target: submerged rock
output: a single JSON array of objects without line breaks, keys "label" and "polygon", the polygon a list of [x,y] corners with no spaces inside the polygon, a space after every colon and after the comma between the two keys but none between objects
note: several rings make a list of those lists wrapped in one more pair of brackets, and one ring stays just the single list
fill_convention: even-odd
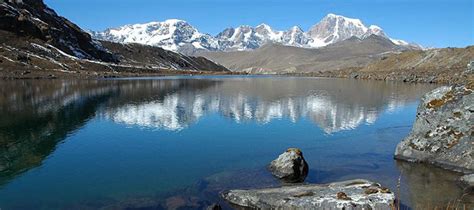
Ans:
[{"label": "submerged rock", "polygon": [[222,193],[222,197],[230,203],[241,207],[263,209],[355,209],[394,209],[395,195],[387,189],[382,187],[378,184],[367,180],[359,179],[332,183],[324,185],[306,185],[286,186],[278,188],[273,188],[250,190],[233,190]]},{"label": "submerged rock", "polygon": [[222,207],[218,204],[215,203],[211,205],[206,208],[206,210],[222,210]]},{"label": "submerged rock", "polygon": [[415,162],[425,162],[439,166],[443,168],[466,173],[470,173],[474,172],[474,143],[473,139],[474,129],[474,83],[464,85],[459,85],[447,87],[441,87],[432,91],[424,96],[418,108],[416,120],[410,135],[403,140],[397,147],[395,154],[395,158]]},{"label": "submerged rock", "polygon": [[294,148],[289,148],[286,152],[282,154],[276,159],[272,161],[269,167],[273,175],[281,180],[285,182],[294,183],[303,182],[308,174],[308,165],[306,162],[300,149]]}]

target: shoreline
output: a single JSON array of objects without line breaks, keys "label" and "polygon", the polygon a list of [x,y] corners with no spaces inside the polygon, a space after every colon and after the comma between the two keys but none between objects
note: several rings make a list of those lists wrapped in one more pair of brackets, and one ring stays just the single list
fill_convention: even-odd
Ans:
[{"label": "shoreline", "polygon": [[464,83],[467,81],[474,81],[474,74],[466,72],[457,73],[461,71],[447,71],[440,73],[425,72],[415,73],[401,70],[397,72],[391,71],[369,72],[363,72],[350,69],[348,70],[331,71],[323,72],[299,73],[289,73],[283,75],[294,76],[307,76],[314,77],[337,78],[355,79],[362,80],[394,81],[409,83],[420,83],[441,84],[445,85],[454,84]]},{"label": "shoreline", "polygon": [[244,72],[239,72],[231,71],[227,72],[207,71],[185,70],[161,70],[158,72],[155,70],[136,72],[129,71],[123,72],[107,72],[85,71],[84,70],[71,72],[44,70],[37,70],[33,71],[29,70],[15,70],[11,72],[6,72],[0,71],[0,80],[30,80],[53,79],[96,79],[119,78],[127,78],[175,76],[193,76],[197,75],[224,76],[228,75],[275,76],[308,77],[337,78],[349,79],[364,80],[391,81],[409,83],[451,84],[461,83],[474,80],[474,75],[468,73],[449,75],[450,74],[435,75],[427,73],[425,74],[413,74],[415,73],[406,74],[406,72],[385,72],[375,73],[367,72],[345,71],[344,70],[338,71],[319,72],[299,73],[271,74],[252,74]]},{"label": "shoreline", "polygon": [[93,79],[139,77],[183,76],[188,75],[192,76],[197,75],[248,75],[257,76],[261,75],[268,76],[314,77],[331,78],[339,78],[363,80],[394,81],[409,83],[419,83],[442,84],[444,85],[464,83],[467,81],[474,81],[474,75],[466,70],[454,69],[450,69],[440,72],[435,72],[427,70],[410,70],[388,71],[375,71],[373,72],[361,71],[357,68],[352,68],[341,70],[318,72],[289,73],[271,74],[255,74],[246,72],[234,71],[214,71],[192,70],[172,70],[164,69],[160,70],[152,69],[121,69],[124,71],[101,71],[80,69],[67,71],[59,70],[18,69],[9,71],[4,68],[0,68],[0,80],[17,80],[40,79]]},{"label": "shoreline", "polygon": [[27,70],[15,70],[17,71],[9,74],[11,75],[4,75],[4,73],[0,71],[0,80],[30,80],[53,79],[102,79],[113,78],[156,77],[168,76],[205,75],[248,75],[248,74],[236,72],[224,72],[206,71],[184,70],[160,70],[158,73],[156,70],[152,70],[145,72],[129,72],[131,71],[123,72],[109,72],[81,71],[71,72],[43,70],[36,70],[34,72]]}]

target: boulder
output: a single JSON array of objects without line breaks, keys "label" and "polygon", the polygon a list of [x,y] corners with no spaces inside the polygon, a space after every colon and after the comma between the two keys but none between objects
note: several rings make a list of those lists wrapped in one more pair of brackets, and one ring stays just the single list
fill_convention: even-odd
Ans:
[{"label": "boulder", "polygon": [[468,174],[470,175],[465,175],[460,178],[461,183],[466,186],[470,188],[474,188],[474,174]]},{"label": "boulder", "polygon": [[471,61],[468,63],[466,73],[474,73],[474,60],[472,61]]},{"label": "boulder", "polygon": [[427,94],[423,97],[418,108],[416,119],[411,132],[396,148],[395,158],[413,162],[424,162],[436,165],[443,168],[465,173],[474,173],[474,143],[473,139],[474,129],[474,82],[463,85],[447,86],[438,88]]},{"label": "boulder", "polygon": [[378,184],[367,180],[358,179],[321,185],[301,185],[285,186],[277,188],[273,188],[249,190],[233,190],[222,193],[221,195],[225,200],[234,205],[245,208],[264,209],[356,209],[394,209],[395,195],[389,189],[382,187]]},{"label": "boulder", "polygon": [[308,174],[308,165],[306,162],[300,149],[294,148],[290,148],[276,159],[271,162],[269,168],[273,175],[278,178],[284,182],[293,183],[303,182]]}]

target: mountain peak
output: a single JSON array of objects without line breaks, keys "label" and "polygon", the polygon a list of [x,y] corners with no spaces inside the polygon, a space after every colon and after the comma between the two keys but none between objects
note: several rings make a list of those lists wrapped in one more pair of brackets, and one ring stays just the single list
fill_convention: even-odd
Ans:
[{"label": "mountain peak", "polygon": [[319,47],[324,46],[345,40],[353,36],[362,37],[369,29],[358,19],[350,18],[330,13],[318,23],[311,28],[308,33],[313,40],[311,45],[314,47]]},{"label": "mountain peak", "polygon": [[255,28],[257,31],[258,32],[268,33],[272,33],[274,32],[273,28],[268,25],[264,23],[263,23],[259,25]]},{"label": "mountain peak", "polygon": [[359,26],[363,26],[365,27],[361,20],[359,19],[346,17],[341,15],[338,15],[333,13],[329,13],[322,21],[324,21],[326,19],[336,19],[343,20],[348,23],[351,24],[353,24]]},{"label": "mountain peak", "polygon": [[339,15],[332,13],[330,13],[326,15],[323,19],[330,18],[347,18],[345,16]]},{"label": "mountain peak", "polygon": [[271,28],[268,24],[264,23],[259,24],[256,28],[263,28],[261,27],[266,28]]},{"label": "mountain peak", "polygon": [[371,25],[370,24],[369,29],[376,30],[382,30],[379,26],[375,25]]},{"label": "mountain peak", "polygon": [[163,23],[171,25],[176,25],[182,23],[186,23],[187,25],[187,22],[183,20],[177,19],[168,19],[160,23]]},{"label": "mountain peak", "polygon": [[254,28],[252,26],[248,25],[241,25],[236,28],[246,28],[244,29]]},{"label": "mountain peak", "polygon": [[[184,23],[188,24],[186,21],[178,19],[166,19],[168,20],[160,21],[153,21],[145,23],[141,23],[131,24],[126,25],[116,28],[117,29],[118,29],[126,27],[134,28],[137,27],[147,27],[161,25],[176,25],[180,23]],[[111,28],[107,30],[110,30],[114,28]]]},{"label": "mountain peak", "polygon": [[298,31],[303,32],[303,30],[298,26],[293,26],[293,28],[292,26],[290,30],[293,31]]}]

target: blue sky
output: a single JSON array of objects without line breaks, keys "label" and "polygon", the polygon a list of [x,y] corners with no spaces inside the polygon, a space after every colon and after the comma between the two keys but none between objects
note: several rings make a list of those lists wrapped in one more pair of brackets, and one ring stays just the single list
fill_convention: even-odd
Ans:
[{"label": "blue sky", "polygon": [[206,0],[44,0],[47,4],[59,13],[85,29],[98,30],[134,23],[143,23],[153,21],[160,21],[173,18],[186,20],[200,31],[214,35],[228,27],[235,27],[241,25],[257,25],[261,23],[266,23],[278,30],[284,30],[296,25],[306,30],[324,17],[328,12],[360,19],[366,26],[373,24],[380,26],[391,37],[421,44],[427,47],[463,47],[474,44],[474,0],[379,0],[312,0]]}]

